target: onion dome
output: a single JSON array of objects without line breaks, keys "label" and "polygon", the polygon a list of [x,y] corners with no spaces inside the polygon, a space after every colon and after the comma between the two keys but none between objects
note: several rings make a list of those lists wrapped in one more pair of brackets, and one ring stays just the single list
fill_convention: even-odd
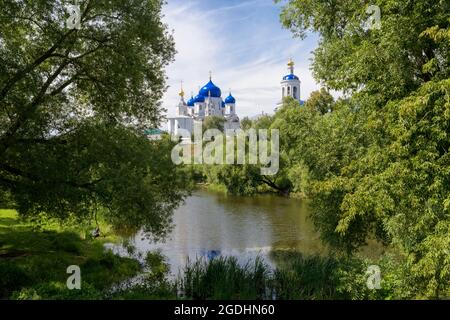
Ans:
[{"label": "onion dome", "polygon": [[221,95],[221,91],[219,87],[218,87],[210,80],[207,84],[200,89],[199,94],[205,97],[211,96],[212,97],[220,97]]},{"label": "onion dome", "polygon": [[235,100],[236,102],[235,98],[231,95],[231,92],[228,97],[225,99],[225,103],[228,104],[235,104]]},{"label": "onion dome", "polygon": [[192,107],[194,106],[195,101],[193,96],[191,94],[191,98],[187,101],[187,106]]},{"label": "onion dome", "polygon": [[299,79],[296,75],[292,74],[290,74],[285,76],[284,75],[283,80],[299,80]]},{"label": "onion dome", "polygon": [[204,102],[205,101],[205,97],[203,95],[199,94],[198,95],[194,97],[194,103],[200,102]]}]

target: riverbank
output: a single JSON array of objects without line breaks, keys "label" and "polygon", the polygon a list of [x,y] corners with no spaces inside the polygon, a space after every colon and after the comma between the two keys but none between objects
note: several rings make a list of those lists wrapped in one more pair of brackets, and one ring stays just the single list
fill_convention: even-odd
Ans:
[{"label": "riverbank", "polygon": [[[137,260],[118,256],[104,250],[103,246],[104,242],[118,241],[117,236],[105,225],[101,225],[102,237],[95,239],[90,239],[85,235],[89,232],[87,227],[73,226],[63,226],[50,221],[38,224],[20,220],[15,210],[0,210],[0,299],[102,299],[105,293],[113,284],[127,279],[137,274],[142,269]],[[74,264],[81,268],[82,290],[68,290],[66,286],[67,278],[71,275],[66,273],[67,267]]]},{"label": "riverbank", "polygon": [[[294,199],[302,200],[306,200],[307,198],[305,194],[301,192],[291,192],[287,194],[277,192],[271,189],[264,186],[259,188],[255,195],[271,195]],[[225,185],[216,183],[199,182],[194,185],[198,189],[213,192],[217,192],[227,194],[229,193]]]},{"label": "riverbank", "polygon": [[[132,258],[120,257],[104,249],[103,243],[120,240],[107,226],[101,225],[104,232],[102,238],[92,239],[84,236],[83,228],[75,226],[62,226],[56,223],[49,222],[37,224],[21,220],[14,210],[0,210],[0,299],[274,299],[331,299],[372,298],[371,292],[367,291],[363,282],[365,264],[361,261],[345,261],[328,257],[306,257],[294,251],[275,251],[270,254],[279,267],[272,269],[258,258],[242,265],[233,257],[219,257],[213,260],[203,259],[188,262],[177,278],[168,281],[169,266],[162,255],[152,252],[146,255],[143,264]],[[69,265],[78,265],[81,270],[82,290],[68,290],[65,284],[69,275],[66,271]],[[351,269],[354,273],[351,280],[338,276]],[[126,283],[137,275],[141,277],[138,283]],[[112,292],[111,290],[118,283],[126,285]],[[355,273],[358,280],[353,279]]]},{"label": "riverbank", "polygon": [[[223,196],[201,192],[189,198],[186,204],[175,213],[174,219],[176,225],[174,238],[192,246],[192,251],[185,246],[179,246],[177,240],[168,240],[166,250],[146,246],[148,242],[123,241],[107,224],[101,224],[102,236],[93,240],[88,233],[94,226],[71,224],[61,225],[55,222],[34,223],[20,219],[14,210],[0,210],[0,299],[275,299],[383,299],[391,297],[398,298],[392,289],[398,271],[390,264],[386,265],[382,260],[363,257],[349,257],[334,253],[320,254],[317,238],[309,230],[304,213],[300,202],[283,198],[266,196],[250,197]],[[383,271],[382,290],[369,290],[366,284],[368,265],[378,264]],[[68,290],[65,284],[69,275],[66,271],[69,265],[78,265],[81,270],[82,290]],[[126,257],[116,255],[103,247],[106,242],[122,244]],[[225,237],[210,248],[203,247],[204,239],[212,239],[220,231]],[[220,228],[215,231],[216,221],[221,221]],[[177,263],[173,257],[185,257]],[[202,223],[194,225],[188,221],[197,221]],[[251,238],[255,234],[259,234],[258,238]],[[256,226],[254,221],[261,221]],[[205,249],[207,254],[201,254]]]}]

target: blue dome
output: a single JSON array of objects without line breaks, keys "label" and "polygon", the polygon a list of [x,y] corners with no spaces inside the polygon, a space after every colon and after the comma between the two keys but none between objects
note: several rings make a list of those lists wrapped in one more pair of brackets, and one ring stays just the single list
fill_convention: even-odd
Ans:
[{"label": "blue dome", "polygon": [[299,79],[296,75],[292,74],[290,74],[285,76],[284,75],[283,80],[299,80]]},{"label": "blue dome", "polygon": [[231,92],[228,97],[225,99],[225,103],[228,104],[230,103],[235,104],[235,99],[231,94]]},{"label": "blue dome", "polygon": [[187,106],[192,107],[194,106],[195,101],[192,95],[191,97],[187,102]]},{"label": "blue dome", "polygon": [[212,97],[220,97],[221,95],[221,90],[217,86],[213,84],[211,80],[205,85],[205,86],[200,89],[199,94],[205,97],[208,97],[210,94],[211,96]]},{"label": "blue dome", "polygon": [[194,103],[200,102],[204,102],[205,101],[205,97],[202,95],[201,94],[197,95],[194,99]]}]

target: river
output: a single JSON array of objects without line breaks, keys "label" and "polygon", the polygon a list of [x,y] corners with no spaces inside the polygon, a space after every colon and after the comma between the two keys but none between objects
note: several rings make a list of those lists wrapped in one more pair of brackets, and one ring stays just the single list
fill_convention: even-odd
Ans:
[{"label": "river", "polygon": [[[306,254],[322,254],[325,250],[308,216],[308,208],[306,200],[293,199],[271,195],[257,195],[249,197],[234,196],[202,190],[198,190],[186,199],[185,203],[175,211],[173,216],[174,228],[167,240],[163,243],[153,243],[138,234],[130,241],[140,253],[144,253],[148,251],[160,250],[170,265],[173,274],[177,273],[180,267],[184,266],[188,258],[194,260],[198,257],[209,257],[220,255],[237,257],[239,261],[246,262],[258,255],[264,258],[268,264],[273,264],[268,253],[272,250],[296,250]],[[124,253],[124,248],[116,248],[115,252]]]}]

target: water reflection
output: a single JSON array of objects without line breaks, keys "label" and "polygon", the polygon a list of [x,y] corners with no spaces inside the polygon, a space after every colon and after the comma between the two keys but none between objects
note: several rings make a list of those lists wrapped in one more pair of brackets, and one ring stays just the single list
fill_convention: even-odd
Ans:
[{"label": "water reflection", "polygon": [[251,197],[239,197],[204,191],[197,191],[187,199],[185,204],[174,213],[174,222],[175,226],[169,238],[163,243],[153,243],[143,238],[141,234],[136,235],[133,240],[137,249],[142,252],[159,249],[166,257],[174,273],[185,264],[188,258],[192,260],[198,257],[213,258],[219,255],[237,256],[238,260],[244,262],[259,255],[265,257],[267,262],[272,264],[268,254],[271,250],[282,250],[293,249],[306,254],[322,254],[325,250],[313,228],[312,223],[308,218],[307,205],[305,201],[268,195],[259,195]]}]

